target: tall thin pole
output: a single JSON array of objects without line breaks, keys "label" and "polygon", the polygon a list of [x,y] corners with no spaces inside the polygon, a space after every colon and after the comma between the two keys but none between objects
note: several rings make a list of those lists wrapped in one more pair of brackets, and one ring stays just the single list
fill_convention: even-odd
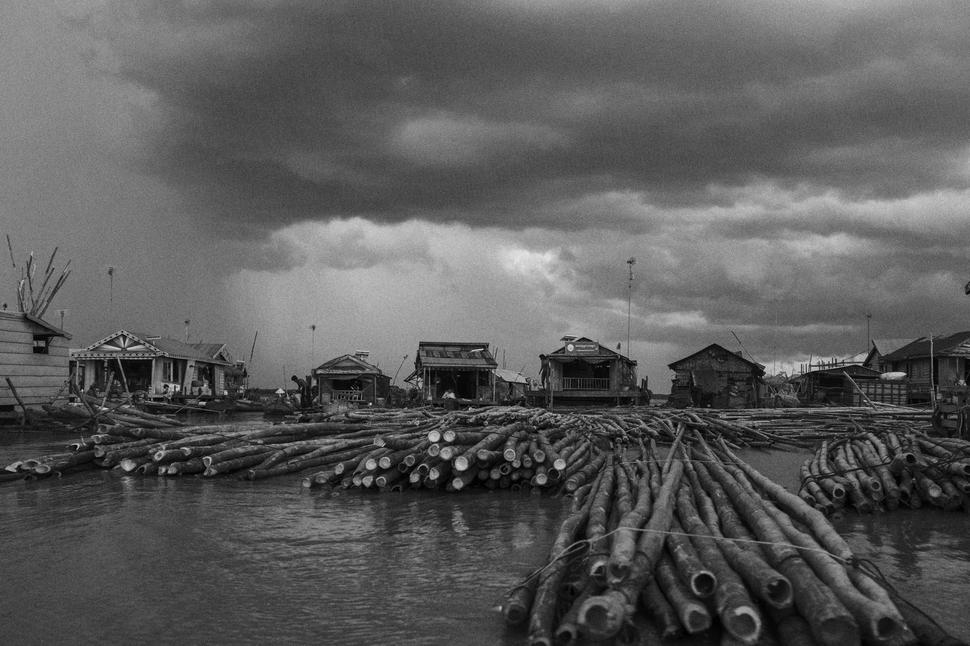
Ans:
[{"label": "tall thin pole", "polygon": [[872,317],[871,313],[867,312],[866,315],[867,324],[866,341],[866,353],[870,349],[872,344],[872,340],[870,330],[870,322]]},{"label": "tall thin pole", "polygon": [[114,326],[113,311],[113,284],[114,266],[108,266],[107,271],[109,279],[109,325]]},{"label": "tall thin pole", "polygon": [[316,324],[310,324],[311,334],[311,366],[312,368],[314,363],[315,349],[315,334]]},{"label": "tall thin pole", "polygon": [[631,316],[632,298],[633,268],[636,261],[635,257],[631,257],[627,261],[629,268],[628,297],[628,316],[627,337],[626,356],[631,358],[632,354],[630,344]]}]

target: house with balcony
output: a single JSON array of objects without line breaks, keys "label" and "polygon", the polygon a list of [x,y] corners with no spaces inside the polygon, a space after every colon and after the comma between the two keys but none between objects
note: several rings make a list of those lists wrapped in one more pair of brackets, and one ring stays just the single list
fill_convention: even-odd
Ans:
[{"label": "house with balcony", "polygon": [[379,406],[384,405],[389,394],[391,378],[383,373],[380,368],[368,362],[369,352],[360,350],[352,354],[346,354],[330,360],[312,370],[312,377],[318,390],[321,403],[342,402],[353,404],[367,404]]},{"label": "house with balcony", "polygon": [[542,369],[538,389],[529,391],[528,398],[530,402],[550,405],[600,405],[605,404],[638,403],[642,392],[637,383],[637,362],[595,340],[579,336],[566,336],[561,339],[562,346],[549,354],[541,355]]}]

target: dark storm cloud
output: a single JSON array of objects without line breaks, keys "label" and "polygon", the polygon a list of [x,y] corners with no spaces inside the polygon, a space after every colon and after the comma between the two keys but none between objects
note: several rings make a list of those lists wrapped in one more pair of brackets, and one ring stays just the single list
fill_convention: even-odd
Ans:
[{"label": "dark storm cloud", "polygon": [[629,214],[608,208],[594,196],[623,193],[639,196],[645,204],[702,206],[718,202],[710,186],[742,186],[754,181],[835,190],[848,198],[909,195],[915,192],[966,185],[960,161],[970,138],[970,14],[948,2],[867,5],[757,2],[480,3],[481,2],[266,2],[126,3],[108,8],[89,22],[114,62],[116,74],[154,97],[142,112],[143,167],[189,196],[201,215],[240,235],[255,235],[297,221],[356,216],[389,223],[414,218],[494,226],[576,229],[592,226],[632,226]]}]

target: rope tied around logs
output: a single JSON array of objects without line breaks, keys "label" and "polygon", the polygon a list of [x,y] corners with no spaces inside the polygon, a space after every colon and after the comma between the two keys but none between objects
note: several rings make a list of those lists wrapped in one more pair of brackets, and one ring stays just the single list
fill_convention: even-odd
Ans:
[{"label": "rope tied around logs", "polygon": [[[875,565],[870,561],[854,556],[846,558],[822,548],[809,548],[789,543],[783,543],[753,539],[706,535],[682,531],[658,530],[644,528],[618,527],[594,539],[579,539],[568,546],[559,553],[551,558],[549,562],[526,575],[519,583],[507,589],[509,594],[523,587],[528,587],[529,581],[541,575],[543,571],[551,567],[558,561],[572,556],[582,551],[584,546],[590,546],[611,536],[621,530],[626,530],[644,534],[648,533],[711,540],[717,543],[724,542],[742,543],[763,546],[778,546],[791,547],[797,552],[805,552],[812,551],[825,554],[847,567],[858,567],[864,571],[860,564],[867,563],[878,571]],[[638,549],[636,553],[647,556],[642,550]],[[798,555],[794,553],[785,558],[793,558]],[[880,572],[878,577],[872,577],[878,579],[884,578]]]}]

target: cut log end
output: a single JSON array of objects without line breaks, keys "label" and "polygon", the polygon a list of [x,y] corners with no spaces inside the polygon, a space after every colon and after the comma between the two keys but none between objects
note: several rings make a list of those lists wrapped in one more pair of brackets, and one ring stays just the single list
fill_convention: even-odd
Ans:
[{"label": "cut log end", "polygon": [[689,634],[695,635],[706,631],[711,627],[712,619],[710,614],[706,607],[699,603],[694,602],[690,602],[679,610],[678,615],[685,631]]},{"label": "cut log end", "polygon": [[583,631],[591,640],[600,641],[609,639],[616,635],[622,625],[626,615],[623,605],[611,595],[600,595],[585,600],[579,610],[579,622]]},{"label": "cut log end", "polygon": [[741,606],[722,614],[721,621],[726,631],[743,643],[750,644],[755,644],[762,634],[763,624],[760,614],[754,608],[747,606]]},{"label": "cut log end", "polygon": [[693,574],[690,578],[690,587],[696,596],[703,599],[712,596],[717,586],[717,580],[712,572],[705,570]]},{"label": "cut log end", "polygon": [[780,577],[769,579],[763,586],[763,595],[766,601],[773,607],[780,610],[791,607],[793,600],[793,592],[791,583],[786,578]]}]

